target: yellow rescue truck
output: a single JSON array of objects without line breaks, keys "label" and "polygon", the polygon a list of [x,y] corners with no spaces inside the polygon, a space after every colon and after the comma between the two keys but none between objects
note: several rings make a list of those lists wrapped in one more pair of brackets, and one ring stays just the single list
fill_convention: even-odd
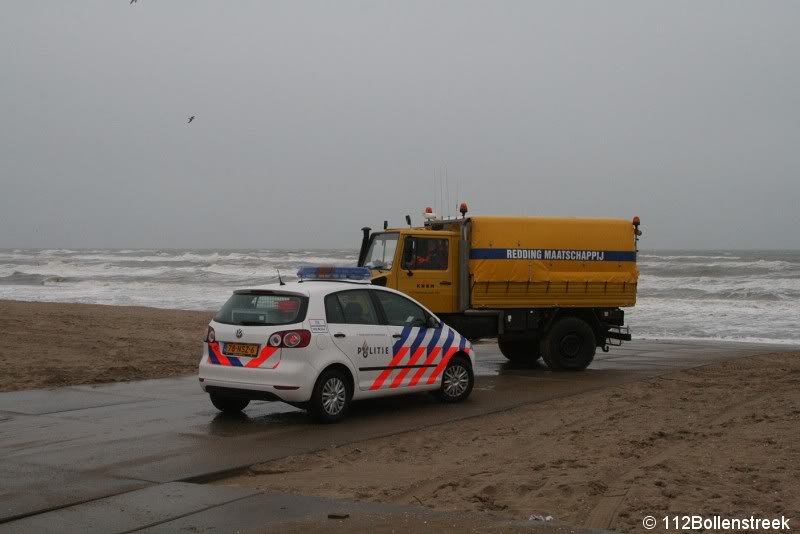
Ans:
[{"label": "yellow rescue truck", "polygon": [[461,218],[437,218],[430,208],[426,208],[424,227],[411,227],[410,217],[406,216],[408,227],[387,229],[372,233],[370,228],[364,228],[358,264],[372,270],[372,284],[387,286],[408,294],[428,307],[448,324],[470,339],[496,338],[503,355],[514,361],[532,361],[541,357],[552,370],[583,370],[590,364],[598,346],[604,350],[631,339],[622,308],[635,305],[639,272],[636,261],[640,220],[541,217],[467,216],[467,204],[460,204]]}]

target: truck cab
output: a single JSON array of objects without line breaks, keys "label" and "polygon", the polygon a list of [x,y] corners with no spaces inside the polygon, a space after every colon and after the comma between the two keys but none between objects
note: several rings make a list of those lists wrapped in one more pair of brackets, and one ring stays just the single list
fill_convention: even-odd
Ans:
[{"label": "truck cab", "polygon": [[417,228],[389,229],[371,235],[366,250],[363,262],[358,264],[369,268],[373,276],[372,284],[391,287],[409,295],[437,313],[453,313],[458,310],[459,280],[459,233],[455,231],[435,230],[423,227]]}]

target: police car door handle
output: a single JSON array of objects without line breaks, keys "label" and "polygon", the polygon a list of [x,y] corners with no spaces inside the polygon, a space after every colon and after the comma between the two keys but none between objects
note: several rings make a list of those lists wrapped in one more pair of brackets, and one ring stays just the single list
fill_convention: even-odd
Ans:
[{"label": "police car door handle", "polygon": [[393,338],[401,338],[402,336],[401,334],[397,333],[392,335]]},{"label": "police car door handle", "polygon": [[347,336],[343,333],[339,332],[334,334],[334,337],[339,338],[343,338]]},{"label": "police car door handle", "polygon": [[441,280],[440,285],[444,285],[449,286],[453,284],[449,281],[442,281]]}]

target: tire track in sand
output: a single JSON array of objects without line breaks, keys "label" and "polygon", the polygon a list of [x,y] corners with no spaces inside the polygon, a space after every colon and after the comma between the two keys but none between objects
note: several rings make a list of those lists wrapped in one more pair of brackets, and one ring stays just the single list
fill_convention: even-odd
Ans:
[{"label": "tire track in sand", "polygon": [[[585,526],[591,528],[598,528],[609,529],[616,516],[618,509],[632,487],[632,482],[637,479],[636,475],[648,473],[657,465],[691,448],[696,443],[689,440],[666,447],[656,454],[638,463],[631,468],[622,472],[612,480],[601,499],[588,514]],[[728,405],[702,427],[708,429],[726,423],[739,415],[748,406],[758,402],[770,396],[772,392],[762,392],[743,401],[739,401]]]}]

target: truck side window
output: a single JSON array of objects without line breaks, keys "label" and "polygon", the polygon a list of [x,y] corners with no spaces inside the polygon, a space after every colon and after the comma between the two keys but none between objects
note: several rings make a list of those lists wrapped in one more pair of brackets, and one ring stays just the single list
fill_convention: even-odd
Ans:
[{"label": "truck side window", "polygon": [[419,306],[405,297],[386,291],[375,291],[376,294],[385,314],[388,324],[392,326],[403,326],[407,324],[414,326],[426,326],[428,314]]},{"label": "truck side window", "polygon": [[344,291],[328,295],[325,299],[326,315],[328,323],[335,324],[362,324],[375,325],[379,324],[377,313],[367,290],[353,290],[349,291]]},{"label": "truck side window", "polygon": [[408,236],[404,241],[403,262],[402,268],[405,270],[447,270],[448,266],[449,246],[449,241],[445,238],[421,238]]}]

